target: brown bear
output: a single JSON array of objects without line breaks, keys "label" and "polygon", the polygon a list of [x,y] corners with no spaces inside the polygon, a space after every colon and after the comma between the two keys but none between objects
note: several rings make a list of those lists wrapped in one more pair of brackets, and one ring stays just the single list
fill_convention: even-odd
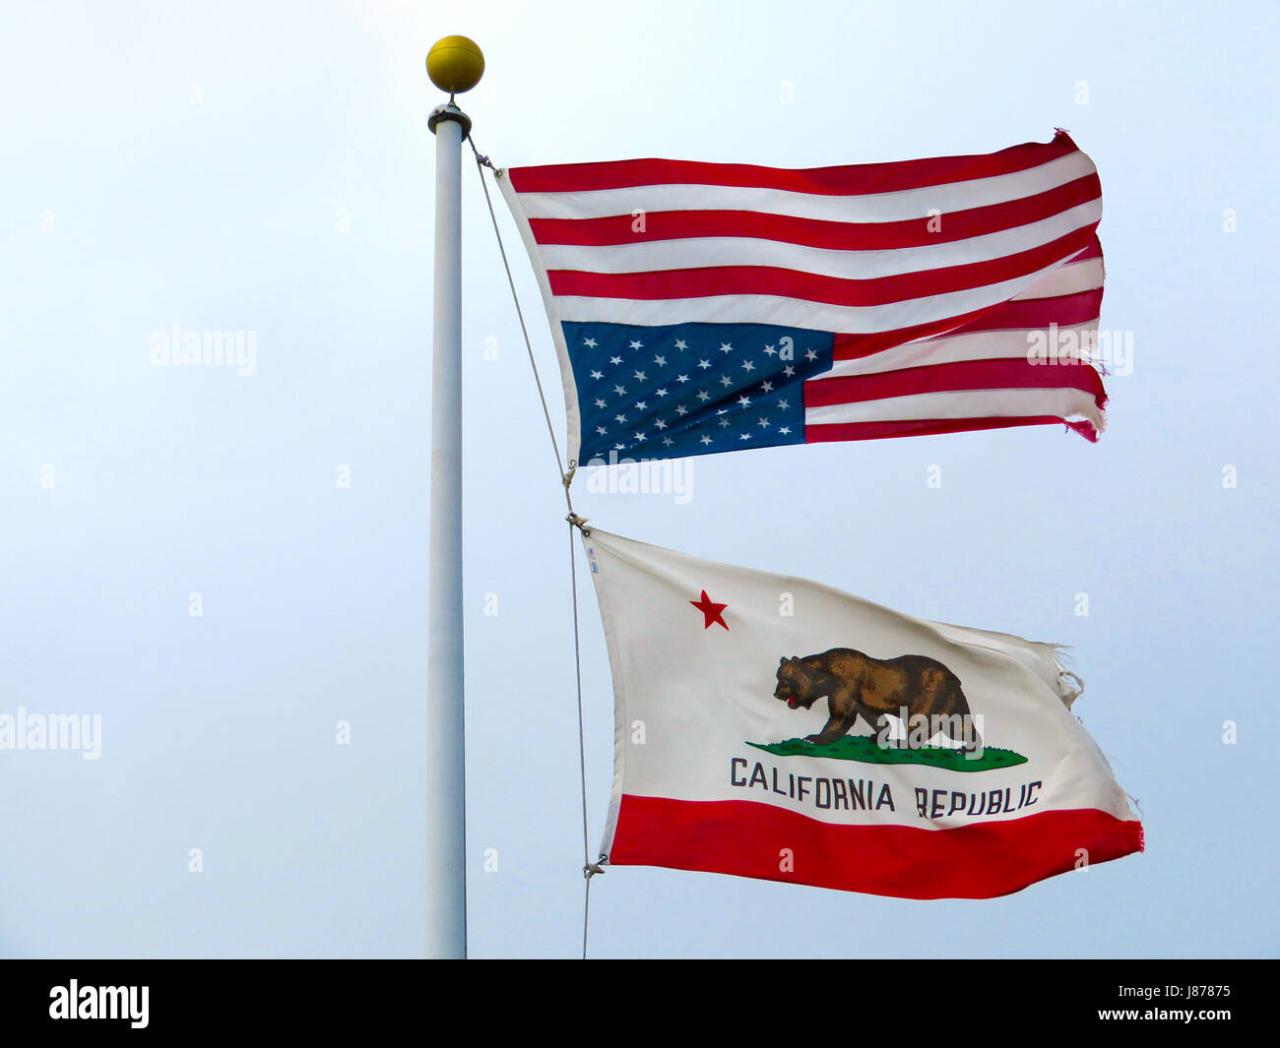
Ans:
[{"label": "brown bear", "polygon": [[849,648],[834,648],[822,653],[801,657],[783,657],[778,668],[775,698],[787,703],[789,708],[810,708],[819,698],[828,697],[829,718],[820,733],[806,737],[806,741],[821,745],[830,744],[850,731],[860,715],[877,733],[884,727],[884,715],[900,716],[905,708],[909,718],[920,714],[930,718],[930,736],[939,731],[973,751],[983,743],[974,725],[960,681],[943,663],[923,655],[905,655],[883,661]]}]

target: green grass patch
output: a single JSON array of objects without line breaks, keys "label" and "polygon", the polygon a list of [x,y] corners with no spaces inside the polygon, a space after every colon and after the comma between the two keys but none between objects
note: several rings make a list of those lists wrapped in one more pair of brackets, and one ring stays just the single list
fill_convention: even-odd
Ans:
[{"label": "green grass patch", "polygon": [[874,764],[922,765],[960,772],[975,772],[1011,767],[1026,763],[1026,757],[1012,750],[990,747],[984,749],[980,758],[967,755],[960,751],[941,747],[905,748],[881,748],[873,736],[845,736],[828,745],[817,745],[798,738],[768,744],[752,743],[748,745],[780,757],[800,756],[853,761]]}]

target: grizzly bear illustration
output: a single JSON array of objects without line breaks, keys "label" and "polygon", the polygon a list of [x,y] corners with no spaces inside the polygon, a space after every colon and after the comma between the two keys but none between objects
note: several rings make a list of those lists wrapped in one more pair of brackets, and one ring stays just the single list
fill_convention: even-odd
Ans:
[{"label": "grizzly bear illustration", "polygon": [[829,718],[820,733],[806,737],[806,741],[826,746],[852,730],[859,715],[878,733],[883,726],[886,713],[898,717],[905,708],[909,717],[924,715],[944,734],[970,751],[982,745],[958,677],[941,662],[923,655],[905,655],[882,661],[850,648],[834,648],[822,653],[801,657],[783,657],[778,668],[775,698],[787,703],[789,708],[810,708],[819,698],[828,697]]}]

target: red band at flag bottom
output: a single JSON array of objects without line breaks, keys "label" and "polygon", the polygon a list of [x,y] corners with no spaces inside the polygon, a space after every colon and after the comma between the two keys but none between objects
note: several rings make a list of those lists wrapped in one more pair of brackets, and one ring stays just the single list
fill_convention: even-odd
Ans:
[{"label": "red band at flag bottom", "polygon": [[986,898],[1010,894],[1048,877],[1143,851],[1142,824],[1135,820],[1122,820],[1097,809],[1053,810],[1014,819],[983,822],[944,830],[895,825],[840,825],[755,801],[691,801],[623,794],[609,860],[611,865],[647,865],[748,877],[904,898]]}]

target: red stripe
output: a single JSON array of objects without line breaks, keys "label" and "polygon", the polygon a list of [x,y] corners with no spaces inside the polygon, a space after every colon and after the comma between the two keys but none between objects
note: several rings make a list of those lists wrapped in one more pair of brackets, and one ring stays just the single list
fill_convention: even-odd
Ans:
[{"label": "red stripe", "polygon": [[1100,409],[1105,406],[1106,396],[1100,375],[1090,364],[1036,364],[1021,358],[999,358],[924,365],[871,374],[810,379],[803,384],[804,403],[806,408],[870,401],[919,394],[977,390],[1074,388],[1092,394]]},{"label": "red stripe", "polygon": [[1003,302],[983,312],[950,333],[956,334],[998,330],[1047,328],[1051,322],[1061,327],[1087,323],[1099,318],[1103,289],[1097,288],[1070,295]]},{"label": "red stripe", "polygon": [[896,222],[856,223],[811,219],[744,210],[679,210],[646,213],[643,231],[635,230],[636,219],[631,214],[589,219],[529,219],[532,232],[538,244],[604,246],[694,238],[721,237],[762,239],[832,250],[878,250],[926,246],[984,235],[1039,221],[1098,198],[1102,191],[1096,173],[1033,196],[989,206],[951,212],[937,218],[926,216]]},{"label": "red stripe", "polygon": [[[1143,849],[1142,825],[1093,809],[1049,811],[1014,819],[979,823],[953,829],[933,830],[904,826],[852,826],[827,823],[768,804],[752,801],[701,802],[623,795],[609,862],[614,865],[648,865],[733,875],[904,898],[988,898],[1012,893],[1047,877],[1073,870],[1082,852],[1093,866]],[[793,870],[781,871],[783,852],[792,856]]]},{"label": "red stripe", "polygon": [[974,311],[961,317],[944,319],[933,323],[871,334],[835,334],[832,357],[837,360],[862,358],[894,346],[927,338],[998,330],[1047,328],[1051,323],[1066,327],[1090,322],[1099,318],[1102,298],[1102,288],[1073,295],[1005,302],[984,310]]},{"label": "red stripe", "polygon": [[848,195],[893,192],[1004,175],[1032,168],[1077,151],[1077,146],[1065,132],[1058,132],[1050,143],[1027,143],[989,154],[804,169],[787,169],[750,165],[650,159],[508,168],[511,184],[518,193],[577,192],[671,184],[691,184],[770,189],[824,195]]},{"label": "red stripe", "polygon": [[1081,252],[1070,260],[1073,262],[1084,261],[1091,259],[1104,257],[1099,238],[1095,235],[1091,243]]},{"label": "red stripe", "polygon": [[1094,443],[1098,441],[1098,431],[1088,420],[1069,420],[1053,416],[993,417],[974,418],[922,419],[890,421],[874,421],[816,425],[808,423],[805,428],[806,443],[835,442],[947,434],[960,432],[1054,424],[1063,425]]},{"label": "red stripe", "polygon": [[613,274],[571,270],[553,270],[547,273],[553,294],[638,300],[659,300],[734,295],[769,295],[846,306],[872,306],[975,288],[1016,278],[1044,269],[1086,247],[1096,226],[1096,222],[1040,246],[992,260],[863,280],[832,277],[777,267],[755,266],[728,266]]}]

